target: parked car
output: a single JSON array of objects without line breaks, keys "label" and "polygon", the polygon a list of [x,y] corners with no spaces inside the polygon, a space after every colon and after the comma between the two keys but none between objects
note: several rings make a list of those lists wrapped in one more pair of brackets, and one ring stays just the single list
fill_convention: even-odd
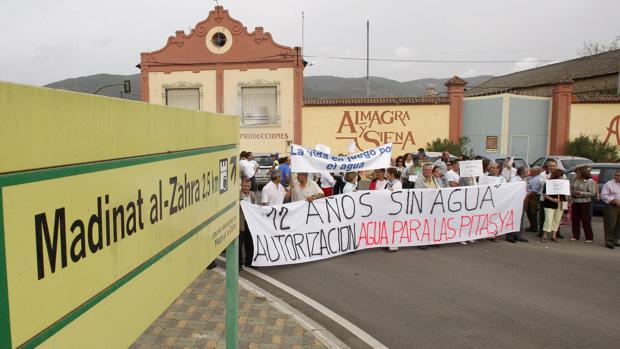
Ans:
[{"label": "parked car", "polygon": [[255,175],[258,188],[262,187],[270,181],[269,177],[269,173],[273,165],[273,160],[270,153],[254,153],[254,159],[259,165],[259,169]]},{"label": "parked car", "polygon": [[[591,168],[591,173],[594,181],[598,183],[599,191],[602,191],[602,187],[607,181],[612,180],[616,171],[620,170],[620,163],[588,163],[587,166]],[[593,200],[592,204],[595,212],[602,212],[605,203],[601,200]],[[569,180],[573,180],[575,176],[575,167],[566,173],[566,175]]]},{"label": "parked car", "polygon": [[576,167],[584,164],[593,163],[593,161],[589,159],[581,157],[560,155],[553,155],[546,157],[542,157],[538,159],[533,163],[532,162],[531,167],[538,166],[542,167],[547,159],[555,159],[557,162],[558,168],[564,170],[570,170],[576,168]]},{"label": "parked car", "polygon": [[[514,159],[513,166],[516,170],[517,169],[521,167],[524,167],[529,170],[530,167],[526,160],[522,158],[516,157]],[[494,159],[495,162],[501,166],[503,166],[506,157],[499,157]]]}]

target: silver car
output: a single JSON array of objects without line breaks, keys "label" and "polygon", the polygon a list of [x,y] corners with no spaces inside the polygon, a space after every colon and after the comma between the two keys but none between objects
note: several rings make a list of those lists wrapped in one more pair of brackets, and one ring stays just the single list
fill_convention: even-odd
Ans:
[{"label": "silver car", "polygon": [[547,157],[542,157],[538,159],[533,163],[531,165],[532,167],[536,166],[540,166],[542,167],[545,162],[549,159],[555,159],[557,163],[559,169],[565,170],[569,170],[577,167],[584,164],[593,163],[593,161],[589,159],[581,157],[561,155],[552,155]]}]

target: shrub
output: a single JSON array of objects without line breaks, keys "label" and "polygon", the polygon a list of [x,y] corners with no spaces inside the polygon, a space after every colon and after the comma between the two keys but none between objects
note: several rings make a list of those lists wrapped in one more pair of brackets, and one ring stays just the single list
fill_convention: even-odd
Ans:
[{"label": "shrub", "polygon": [[566,153],[569,155],[584,157],[590,159],[595,162],[615,162],[618,158],[616,145],[606,144],[597,137],[599,136],[593,136],[593,137],[581,135],[581,136],[567,142],[566,147]]},{"label": "shrub", "polygon": [[471,151],[468,146],[469,142],[470,142],[468,137],[461,137],[457,143],[450,142],[447,138],[441,139],[442,138],[437,138],[428,143],[427,144],[427,151],[432,151],[436,152],[447,151],[452,154],[456,156],[462,155],[471,156]]}]

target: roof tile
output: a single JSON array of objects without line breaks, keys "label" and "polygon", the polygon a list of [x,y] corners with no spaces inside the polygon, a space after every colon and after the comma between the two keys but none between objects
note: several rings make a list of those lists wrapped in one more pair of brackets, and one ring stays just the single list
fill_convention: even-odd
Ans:
[{"label": "roof tile", "polygon": [[492,78],[470,89],[466,94],[468,96],[473,96],[496,93],[516,89],[545,85],[552,85],[570,80],[574,80],[597,76],[613,74],[617,74],[620,69],[620,49],[616,49],[611,51],[552,64]]}]

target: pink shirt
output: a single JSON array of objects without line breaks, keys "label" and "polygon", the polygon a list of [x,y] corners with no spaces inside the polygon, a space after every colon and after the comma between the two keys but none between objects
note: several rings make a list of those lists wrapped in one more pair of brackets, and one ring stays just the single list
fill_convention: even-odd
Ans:
[{"label": "pink shirt", "polygon": [[613,200],[620,200],[620,183],[619,183],[614,179],[612,179],[605,183],[602,189],[601,194],[601,199],[606,203],[608,203]]}]

